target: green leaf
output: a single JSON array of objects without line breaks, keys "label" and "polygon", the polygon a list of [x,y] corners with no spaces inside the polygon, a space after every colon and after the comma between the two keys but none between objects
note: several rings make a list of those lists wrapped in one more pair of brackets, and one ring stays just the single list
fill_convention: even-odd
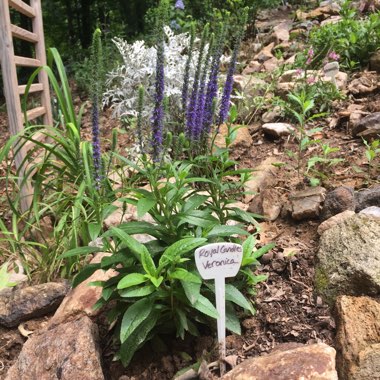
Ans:
[{"label": "green leaf", "polygon": [[156,204],[156,200],[152,198],[142,198],[138,200],[137,205],[137,214],[138,218],[141,218],[142,217],[153,208]]},{"label": "green leaf", "polygon": [[86,255],[92,253],[101,252],[104,250],[103,248],[86,246],[87,247],[78,247],[68,251],[65,253],[59,256],[58,259],[68,258],[82,255]]},{"label": "green leaf", "polygon": [[84,267],[84,269],[75,276],[73,281],[72,285],[74,288],[80,284],[82,282],[89,278],[96,270],[100,269],[101,264],[99,263],[95,263],[97,264],[88,264],[88,265]]},{"label": "green leaf", "polygon": [[113,227],[112,227],[110,231],[112,237],[118,237],[122,243],[122,245],[126,247],[142,262],[142,256],[148,254],[146,255],[150,256],[148,251],[146,247],[135,239],[119,228]]},{"label": "green leaf", "polygon": [[158,288],[161,284],[164,278],[161,276],[157,278],[149,275],[144,276],[149,279],[156,288]]},{"label": "green leaf", "polygon": [[149,252],[144,245],[145,250],[141,256],[141,259],[142,265],[146,273],[153,277],[157,276],[156,275],[156,272],[157,270],[154,262]]},{"label": "green leaf", "polygon": [[273,242],[268,244],[253,252],[253,256],[255,259],[259,258],[266,253],[272,249],[277,245]]},{"label": "green leaf", "polygon": [[147,279],[143,274],[137,273],[132,273],[123,277],[119,282],[117,286],[117,289],[124,289],[133,286],[138,285],[147,281]]},{"label": "green leaf", "polygon": [[225,284],[225,289],[226,293],[225,294],[226,300],[230,301],[245,309],[250,311],[253,315],[254,311],[252,305],[246,298],[237,288],[230,284]]},{"label": "green leaf", "polygon": [[216,309],[212,303],[205,297],[203,295],[199,294],[197,301],[191,306],[204,314],[216,319],[218,318],[218,313]]},{"label": "green leaf", "polygon": [[150,332],[155,326],[159,317],[159,313],[153,311],[139,326],[121,346],[120,349],[120,356],[123,366],[127,367],[131,360],[134,354],[146,341]]},{"label": "green leaf", "polygon": [[205,238],[186,238],[178,241],[174,243],[166,249],[160,259],[159,264],[159,272],[167,263],[172,262],[177,258],[186,253],[193,250],[206,242],[208,240]]},{"label": "green leaf", "polygon": [[184,202],[183,210],[184,212],[196,209],[205,202],[208,198],[208,197],[209,196],[196,194],[187,199],[185,203]]},{"label": "green leaf", "polygon": [[172,279],[176,279],[188,282],[192,282],[194,283],[201,284],[202,282],[201,278],[198,276],[182,268],[178,268],[174,271],[169,273],[168,277]]},{"label": "green leaf", "polygon": [[141,287],[137,286],[126,290],[120,290],[119,293],[121,297],[125,298],[140,297],[144,297],[151,294],[152,293],[156,290],[155,286],[151,285]]},{"label": "green leaf", "polygon": [[150,314],[153,308],[153,303],[151,299],[146,298],[137,301],[128,308],[124,315],[122,319],[120,333],[120,340],[123,344],[130,336],[139,326]]},{"label": "green leaf", "polygon": [[189,213],[187,213],[184,215],[178,214],[180,221],[178,224],[178,227],[186,223],[204,228],[211,228],[215,225],[219,223],[219,221],[209,213],[205,211],[195,210],[194,210]]},{"label": "green leaf", "polygon": [[238,235],[249,235],[249,233],[245,230],[237,226],[218,225],[214,227],[213,227],[211,231],[207,234],[208,238],[217,237],[230,237],[235,234]]},{"label": "green leaf", "polygon": [[196,303],[200,295],[201,284],[199,283],[191,282],[181,281],[181,284],[185,292],[187,298],[192,305]]},{"label": "green leaf", "polygon": [[226,302],[226,328],[230,331],[236,334],[241,335],[241,328],[239,319],[236,315],[233,305],[229,302]]}]

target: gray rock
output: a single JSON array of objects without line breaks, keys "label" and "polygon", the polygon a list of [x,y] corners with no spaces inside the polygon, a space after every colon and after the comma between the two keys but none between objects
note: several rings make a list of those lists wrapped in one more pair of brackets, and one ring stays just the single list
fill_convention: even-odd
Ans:
[{"label": "gray rock", "polygon": [[291,349],[275,350],[270,354],[245,360],[231,371],[221,378],[224,380],[325,380],[338,380],[337,373],[335,369],[335,350],[324,343],[306,345]]},{"label": "gray rock", "polygon": [[19,289],[15,289],[11,294],[0,295],[0,325],[10,328],[17,326],[23,321],[42,316],[55,311],[61,303],[69,288],[67,284],[59,283],[47,283]]},{"label": "gray rock", "polygon": [[291,124],[285,123],[264,123],[262,127],[263,132],[267,135],[268,135],[272,137],[278,138],[282,136],[288,136],[295,132],[296,130]]},{"label": "gray rock", "polygon": [[317,256],[317,263],[315,273],[315,284],[317,292],[331,305],[335,302],[336,297],[340,295],[363,295],[376,296],[380,294],[380,261],[378,256],[380,244],[380,220],[357,214],[347,219],[324,232],[321,237],[320,246]]},{"label": "gray rock", "polygon": [[371,380],[380,379],[380,303],[368,297],[353,297],[343,296],[338,298],[335,309],[337,328],[336,344],[337,352],[337,368],[341,379],[348,380]]},{"label": "gray rock", "polygon": [[273,122],[282,115],[282,112],[281,107],[277,106],[273,108],[273,109],[266,112],[262,115],[262,121],[265,123],[271,123]]},{"label": "gray rock", "polygon": [[347,210],[355,211],[356,205],[355,197],[354,193],[354,189],[346,186],[341,186],[327,193],[321,215],[321,220],[326,220],[330,218],[335,215],[339,214]]},{"label": "gray rock", "polygon": [[355,211],[347,210],[335,215],[326,220],[320,224],[317,231],[319,235],[322,235],[322,233],[336,225],[342,222],[346,219],[354,215],[355,215]]},{"label": "gray rock", "polygon": [[352,130],[353,136],[357,136],[362,137],[366,139],[371,138],[380,138],[380,112],[376,112],[360,119],[354,126]]},{"label": "gray rock", "polygon": [[97,326],[87,317],[85,316],[80,319],[64,323],[49,330],[44,330],[34,335],[25,343],[19,356],[15,364],[11,367],[6,376],[5,380],[54,380],[58,379],[63,380],[103,380],[104,376],[102,370],[99,350],[97,342],[98,340],[98,331]]},{"label": "gray rock", "polygon": [[361,191],[355,193],[356,205],[356,212],[358,212],[362,210],[371,206],[379,206],[380,208],[380,185]]},{"label": "gray rock", "polygon": [[318,217],[320,213],[322,206],[321,206],[325,198],[326,189],[319,187],[311,188],[291,194],[289,198],[290,198],[292,210],[292,215],[293,219],[298,220],[312,219]]},{"label": "gray rock", "polygon": [[370,206],[360,211],[359,214],[361,214],[373,217],[380,218],[380,207],[374,206]]}]

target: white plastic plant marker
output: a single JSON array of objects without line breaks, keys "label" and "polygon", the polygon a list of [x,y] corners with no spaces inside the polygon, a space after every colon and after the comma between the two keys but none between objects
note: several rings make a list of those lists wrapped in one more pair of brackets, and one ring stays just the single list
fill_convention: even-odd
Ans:
[{"label": "white plastic plant marker", "polygon": [[195,259],[197,268],[202,278],[206,280],[214,279],[215,281],[216,308],[218,312],[217,327],[220,358],[220,369],[222,375],[225,371],[225,365],[223,360],[226,354],[225,337],[226,322],[225,309],[225,278],[236,276],[240,268],[243,254],[243,249],[241,245],[233,243],[212,243],[196,249],[195,254]]}]

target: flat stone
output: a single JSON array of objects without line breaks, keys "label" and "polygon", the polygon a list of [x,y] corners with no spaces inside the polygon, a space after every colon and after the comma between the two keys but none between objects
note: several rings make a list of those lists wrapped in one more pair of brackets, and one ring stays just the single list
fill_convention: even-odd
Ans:
[{"label": "flat stone", "polygon": [[[105,271],[101,269],[98,269],[87,279],[71,290],[63,300],[56,312],[49,322],[49,326],[60,324],[69,318],[79,315],[83,315],[91,317],[98,315],[101,311],[101,309],[94,310],[93,307],[100,298],[102,293],[102,287],[98,286],[91,286],[90,283],[97,281],[106,281],[118,274],[119,273],[112,269]],[[102,258],[110,256],[112,255],[109,253],[99,253],[91,260],[90,264],[101,263]]]},{"label": "flat stone", "polygon": [[248,210],[253,213],[261,215],[267,220],[271,221],[275,221],[281,213],[282,205],[281,200],[276,190],[272,188],[266,188],[254,197],[252,201],[250,202]]},{"label": "flat stone", "polygon": [[289,198],[290,198],[292,210],[292,218],[296,220],[300,220],[311,219],[318,217],[322,208],[322,204],[325,198],[326,189],[319,187],[311,188],[291,194]]},{"label": "flat stone", "polygon": [[48,283],[27,287],[20,289],[15,289],[10,293],[0,294],[0,325],[10,328],[18,326],[21,322],[46,315],[55,311],[62,301],[68,290],[68,285],[64,283],[52,283]]},{"label": "flat stone", "polygon": [[264,123],[262,127],[263,132],[267,135],[277,138],[284,136],[288,136],[294,133],[295,133],[296,129],[290,124],[286,123]]},{"label": "flat stone", "polygon": [[258,63],[263,63],[268,60],[274,57],[272,53],[272,51],[275,45],[273,41],[272,43],[271,43],[263,48],[259,53],[254,56],[254,60],[260,62]]},{"label": "flat stone", "polygon": [[322,343],[317,344],[307,345],[287,350],[275,351],[267,355],[245,360],[231,371],[221,378],[224,380],[338,380],[337,373],[335,369],[335,350],[327,345]]},{"label": "flat stone", "polygon": [[289,41],[290,37],[290,31],[292,26],[292,22],[290,21],[285,21],[280,23],[273,28],[273,32],[275,36],[276,40],[277,43]]},{"label": "flat stone", "polygon": [[315,273],[315,285],[317,292],[328,304],[332,305],[339,295],[346,295],[359,296],[363,295],[374,296],[380,296],[380,262],[379,258],[380,236],[380,220],[363,215],[356,214],[329,229],[322,234],[320,241],[320,246],[316,256],[317,262]]},{"label": "flat stone", "polygon": [[43,330],[34,334],[24,345],[20,354],[15,364],[11,367],[6,376],[5,380],[54,380],[58,379],[63,380],[103,380],[104,376],[102,372],[100,354],[98,344],[98,328],[87,316],[80,319],[67,322],[57,326],[49,330]]},{"label": "flat stone", "polygon": [[330,218],[335,215],[339,214],[347,210],[355,211],[356,206],[356,202],[353,188],[345,186],[340,186],[335,189],[327,193],[321,214],[321,219],[326,220]]},{"label": "flat stone", "polygon": [[273,186],[277,181],[277,175],[279,168],[273,165],[275,163],[279,161],[274,157],[267,157],[260,165],[256,167],[251,180],[247,181],[245,185],[245,191],[249,193],[245,195],[244,202],[248,203],[252,200],[257,193],[264,190],[267,187]]},{"label": "flat stone", "polygon": [[378,89],[378,84],[377,73],[371,72],[363,72],[359,78],[356,78],[352,80],[348,86],[348,90],[351,94],[360,96],[365,95],[372,93]]},{"label": "flat stone", "polygon": [[361,191],[359,191],[355,193],[356,206],[356,212],[358,212],[367,208],[371,206],[380,206],[380,185],[378,185],[371,188]]},{"label": "flat stone", "polygon": [[266,112],[262,115],[262,121],[265,123],[271,123],[275,121],[282,115],[282,111],[281,107],[277,106],[274,107],[274,108]]},{"label": "flat stone", "polygon": [[365,215],[377,218],[380,218],[380,207],[374,206],[370,206],[360,211],[359,214]]},{"label": "flat stone", "polygon": [[368,297],[358,297],[342,296],[337,299],[335,311],[337,327],[336,343],[337,351],[337,368],[341,379],[348,380],[371,380],[380,379],[380,303],[375,300]]},{"label": "flat stone", "polygon": [[346,219],[354,215],[355,215],[355,211],[347,210],[342,212],[331,217],[320,224],[317,231],[319,235],[336,225],[342,222]]}]

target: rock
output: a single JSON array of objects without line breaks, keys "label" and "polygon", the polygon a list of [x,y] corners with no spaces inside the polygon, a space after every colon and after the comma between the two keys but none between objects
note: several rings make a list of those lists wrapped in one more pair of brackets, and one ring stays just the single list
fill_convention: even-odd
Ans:
[{"label": "rock", "polygon": [[371,56],[370,61],[370,69],[373,71],[377,71],[375,72],[380,73],[380,51],[377,51]]},{"label": "rock", "polygon": [[322,207],[321,205],[325,199],[326,189],[319,187],[315,187],[300,191],[299,191],[290,195],[291,204],[292,210],[292,215],[293,219],[298,220],[310,219],[318,217],[320,213]]},{"label": "rock", "polygon": [[352,134],[354,137],[358,136],[362,137],[366,139],[375,138],[380,138],[380,112],[376,112],[364,117],[357,121],[352,130]]},{"label": "rock", "polygon": [[280,198],[276,190],[271,188],[266,188],[256,195],[250,203],[248,210],[250,212],[264,216],[266,220],[273,221],[277,219],[281,212],[282,206]]},{"label": "rock", "polygon": [[80,319],[67,322],[49,330],[44,330],[39,333],[35,333],[24,345],[20,354],[16,362],[7,373],[6,380],[52,380],[56,379],[67,380],[100,380],[104,379],[101,364],[99,349],[97,344],[98,338],[98,330],[96,325],[92,323],[88,317],[83,317]]},{"label": "rock", "polygon": [[342,19],[342,17],[338,15],[334,16],[332,16],[327,19],[322,21],[320,25],[322,27],[329,24],[335,24],[341,21]]},{"label": "rock", "polygon": [[263,64],[263,68],[265,72],[272,72],[278,68],[283,62],[283,59],[280,59],[280,60],[275,57],[272,57],[264,62]]},{"label": "rock", "polygon": [[[93,307],[100,298],[102,293],[102,287],[98,286],[91,286],[90,283],[97,281],[106,281],[118,274],[119,273],[112,269],[106,271],[98,269],[87,279],[71,290],[64,299],[54,315],[49,322],[49,326],[60,324],[72,316],[80,315],[85,315],[91,317],[98,315],[101,311],[101,309],[94,310]],[[91,260],[90,264],[100,263],[103,258],[112,255],[109,253],[99,253]]]},{"label": "rock", "polygon": [[358,212],[368,207],[373,206],[380,206],[380,185],[378,185],[371,188],[361,191],[359,191],[355,193],[356,205],[356,212]]},{"label": "rock", "polygon": [[380,262],[378,258],[378,251],[380,244],[380,220],[357,214],[332,227],[322,234],[320,242],[320,247],[317,253],[317,263],[315,273],[315,286],[318,293],[328,304],[332,305],[335,301],[336,297],[340,295],[364,295],[375,296],[380,294]]},{"label": "rock", "polygon": [[47,283],[28,287],[20,289],[16,289],[9,294],[0,294],[0,325],[10,328],[18,326],[23,321],[46,315],[56,310],[66,294],[68,290],[68,285],[63,283],[54,283]]},{"label": "rock", "polygon": [[275,45],[274,42],[272,42],[261,50],[258,54],[254,56],[254,60],[258,61],[259,63],[263,63],[268,60],[274,57],[272,53],[272,51]]},{"label": "rock", "polygon": [[331,75],[330,77],[329,74],[325,75],[322,79],[324,81],[332,81],[336,86],[339,90],[344,91],[346,90],[348,82],[348,74],[344,72],[339,71],[334,77],[334,79],[331,79]]},{"label": "rock", "polygon": [[347,210],[354,211],[356,207],[356,203],[354,193],[354,189],[346,186],[340,186],[332,191],[328,192],[326,196],[323,208],[321,214],[321,219],[326,220],[330,218],[335,215],[339,214]]},{"label": "rock", "polygon": [[283,351],[275,351],[269,355],[247,359],[237,366],[231,371],[221,378],[224,380],[338,380],[335,368],[335,350],[323,343],[318,344],[308,345]]},{"label": "rock", "polygon": [[370,206],[360,211],[359,214],[365,215],[377,218],[380,218],[380,207],[374,206]]},{"label": "rock", "polygon": [[257,61],[251,61],[245,69],[243,70],[242,75],[249,75],[258,72],[260,72],[262,65],[262,64]]},{"label": "rock", "polygon": [[277,177],[278,167],[274,166],[273,164],[279,161],[274,157],[269,157],[261,163],[255,170],[253,174],[253,178],[245,184],[245,191],[249,193],[245,195],[245,202],[248,203],[253,199],[256,193],[263,191],[266,187],[273,186],[277,181]]},{"label": "rock", "polygon": [[[236,136],[236,137],[232,144],[231,143],[231,148],[238,148],[238,147],[247,149],[251,147],[253,143],[253,140],[247,127],[248,126],[241,126],[241,127],[237,129]],[[225,136],[227,136],[228,129],[226,125],[224,124],[220,126],[220,132],[217,136],[215,140],[215,145],[223,149],[226,145],[225,140]]]},{"label": "rock", "polygon": [[348,90],[351,94],[360,96],[363,95],[369,94],[377,90],[378,89],[378,85],[377,74],[373,72],[363,72],[359,78],[356,78],[352,80],[348,86]]},{"label": "rock", "polygon": [[[355,215],[355,211],[347,210],[342,212],[331,217],[320,224],[317,231],[320,236],[323,232],[342,222],[346,219],[354,215]],[[325,202],[326,204],[326,199]]]},{"label": "rock", "polygon": [[337,299],[335,311],[336,309],[337,334],[336,338],[337,356],[337,368],[341,379],[348,380],[371,380],[380,379],[380,303],[368,297],[356,297],[342,296]]},{"label": "rock", "polygon": [[264,123],[262,127],[263,132],[267,135],[277,138],[284,136],[288,136],[294,133],[295,133],[296,129],[290,124],[286,123]]},{"label": "rock", "polygon": [[262,121],[265,123],[271,123],[273,122],[282,115],[282,110],[280,106],[275,106],[273,109],[266,112],[262,115]]},{"label": "rock", "polygon": [[259,95],[263,95],[264,91],[263,89],[266,84],[264,80],[251,75],[234,75],[234,89],[240,94],[246,97],[251,98]]},{"label": "rock", "polygon": [[280,23],[273,28],[273,32],[275,36],[277,44],[278,44],[285,41],[285,42],[289,41],[290,36],[289,32],[290,32],[292,26],[292,22],[290,21],[285,21]]}]

